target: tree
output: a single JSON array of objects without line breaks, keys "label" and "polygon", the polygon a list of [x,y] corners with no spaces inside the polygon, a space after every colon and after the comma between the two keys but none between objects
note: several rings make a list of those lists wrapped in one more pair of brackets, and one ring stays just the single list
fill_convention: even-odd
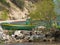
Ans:
[{"label": "tree", "polygon": [[54,4],[53,0],[41,0],[43,1],[39,1],[35,4],[36,6],[36,10],[35,10],[30,13],[30,16],[32,20],[42,20],[47,22],[47,25],[48,23],[50,27],[51,25],[51,20],[55,20],[56,19],[56,15],[54,11]]}]

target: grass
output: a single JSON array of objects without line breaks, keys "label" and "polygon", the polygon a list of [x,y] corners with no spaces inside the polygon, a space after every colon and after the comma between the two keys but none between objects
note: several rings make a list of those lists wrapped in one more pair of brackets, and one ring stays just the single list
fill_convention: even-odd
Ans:
[{"label": "grass", "polygon": [[8,18],[8,11],[7,10],[3,10],[0,17],[1,20],[7,20]]}]

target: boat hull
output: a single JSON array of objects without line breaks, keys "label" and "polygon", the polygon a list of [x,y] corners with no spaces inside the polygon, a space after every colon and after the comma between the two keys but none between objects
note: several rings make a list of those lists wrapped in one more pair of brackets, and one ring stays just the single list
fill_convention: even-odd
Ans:
[{"label": "boat hull", "polygon": [[3,29],[10,30],[31,30],[36,26],[32,25],[15,25],[7,24],[3,24],[1,25]]}]

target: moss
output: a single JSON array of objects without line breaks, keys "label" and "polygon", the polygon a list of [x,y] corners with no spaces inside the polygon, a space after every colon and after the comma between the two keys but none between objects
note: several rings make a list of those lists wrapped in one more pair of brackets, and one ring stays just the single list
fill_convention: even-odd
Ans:
[{"label": "moss", "polygon": [[4,10],[5,11],[2,11],[0,18],[2,20],[7,20],[8,18],[8,11]]}]

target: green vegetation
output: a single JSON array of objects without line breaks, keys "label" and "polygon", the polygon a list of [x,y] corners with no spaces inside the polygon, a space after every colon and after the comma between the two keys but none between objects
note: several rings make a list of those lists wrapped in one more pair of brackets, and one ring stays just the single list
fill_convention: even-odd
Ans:
[{"label": "green vegetation", "polygon": [[23,10],[24,8],[24,2],[25,4],[24,0],[12,0],[13,3],[21,9]]},{"label": "green vegetation", "polygon": [[36,6],[36,10],[32,11],[31,10],[30,16],[32,20],[42,20],[47,22],[47,25],[48,23],[51,27],[51,20],[55,20],[56,19],[56,15],[54,11],[54,5],[53,0],[42,0],[44,1],[39,1],[35,4]]},{"label": "green vegetation", "polygon": [[41,20],[49,19],[51,15],[52,18],[53,14],[55,18],[54,10],[52,9],[54,9],[54,5],[52,1],[50,0],[47,1],[47,0],[44,1],[38,2],[36,4],[37,9],[30,13],[30,16],[32,19]]},{"label": "green vegetation", "polygon": [[1,10],[0,16],[0,20],[7,20],[9,11],[8,10],[7,8],[11,7],[10,6],[10,4],[5,0],[0,0],[1,5],[0,6],[0,12]]},{"label": "green vegetation", "polygon": [[6,0],[0,0],[0,3],[6,6],[6,7],[10,7],[10,5],[7,1],[6,3]]},{"label": "green vegetation", "polygon": [[8,16],[8,12],[5,10],[1,13],[0,18],[2,20],[7,20]]},{"label": "green vegetation", "polygon": [[[40,0],[27,0],[30,1],[33,3],[35,3],[39,1]],[[43,0],[41,0],[41,1],[42,1]]]}]

